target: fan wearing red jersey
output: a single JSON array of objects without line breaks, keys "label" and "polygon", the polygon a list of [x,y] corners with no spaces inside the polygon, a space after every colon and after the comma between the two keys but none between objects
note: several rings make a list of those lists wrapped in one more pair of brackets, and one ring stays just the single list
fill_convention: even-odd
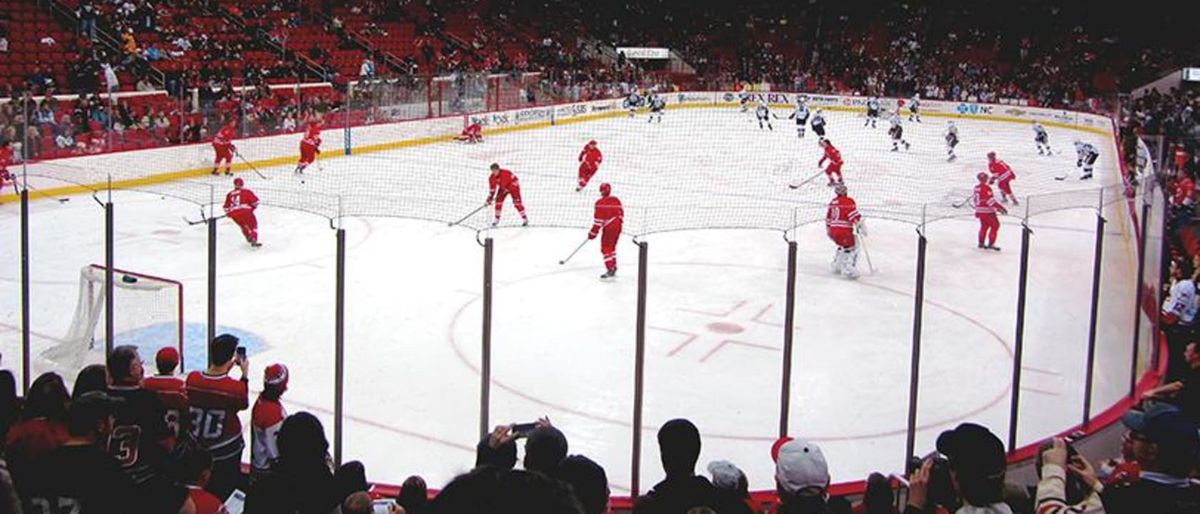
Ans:
[{"label": "fan wearing red jersey", "polygon": [[845,185],[839,183],[834,186],[836,196],[829,204],[826,218],[827,234],[837,247],[834,259],[831,265],[831,269],[835,274],[839,274],[852,279],[858,277],[856,265],[859,250],[855,233],[856,229],[865,236],[865,225],[853,199],[849,195]]},{"label": "fan wearing red jersey", "polygon": [[980,228],[978,236],[978,248],[1000,251],[999,247],[995,245],[1000,224],[996,213],[1007,214],[1007,210],[995,199],[992,191],[988,184],[989,178],[987,173],[979,172],[977,178],[979,183],[975,186],[972,201],[975,207],[975,214],[980,223]]},{"label": "fan wearing red jersey", "polygon": [[227,217],[234,221],[240,228],[248,243],[253,247],[260,247],[262,243],[258,243],[257,222],[254,212],[259,204],[259,198],[249,189],[244,187],[244,181],[240,177],[234,179],[234,189],[227,194],[223,207]]},{"label": "fan wearing red jersey", "polygon": [[8,181],[14,180],[7,166],[12,163],[13,155],[10,142],[5,140],[6,141],[0,141],[0,189],[1,191]]},{"label": "fan wearing red jersey", "polygon": [[1001,193],[1001,201],[1004,202],[1011,200],[1014,205],[1020,205],[1011,188],[1011,183],[1015,178],[1015,174],[1010,166],[1003,161],[998,159],[994,151],[987,154],[989,172],[993,175],[988,184],[996,184]]},{"label": "fan wearing red jersey", "polygon": [[320,145],[322,141],[320,135],[320,126],[314,123],[308,127],[300,145],[300,158],[294,173],[297,174],[303,174],[304,170],[316,160],[318,154],[320,154]]},{"label": "fan wearing red jersey", "polygon": [[233,143],[235,136],[235,122],[232,121],[221,128],[214,137],[211,143],[215,153],[214,163],[211,175],[217,175],[222,162],[226,163],[224,173],[227,175],[232,175],[231,169],[233,156],[236,151],[236,147]]},{"label": "fan wearing red jersey", "polygon": [[839,150],[833,146],[829,139],[821,139],[819,145],[824,149],[824,153],[817,166],[821,168],[828,159],[830,165],[823,170],[829,178],[828,185],[832,186],[838,183],[843,183],[844,181],[841,173],[841,169],[844,162]]},{"label": "fan wearing red jersey", "polygon": [[523,220],[522,226],[528,226],[529,222],[522,201],[519,181],[515,174],[509,170],[501,168],[496,162],[490,165],[491,173],[489,179],[489,194],[486,201],[487,205],[495,204],[495,216],[492,226],[499,225],[504,201],[506,197],[512,196],[514,205]]},{"label": "fan wearing red jersey", "polygon": [[280,401],[281,396],[287,389],[289,374],[287,367],[282,364],[272,364],[265,369],[264,374],[263,390],[255,402],[252,411],[252,450],[250,482],[253,484],[271,472],[273,461],[279,457],[277,442],[278,433],[287,414]]},{"label": "fan wearing red jersey", "polygon": [[456,136],[456,140],[463,141],[470,143],[479,143],[483,141],[482,136],[482,126],[478,123],[472,123],[464,128],[460,135]]},{"label": "fan wearing red jersey", "polygon": [[599,186],[601,197],[595,203],[593,225],[588,234],[588,240],[601,236],[601,250],[606,268],[606,272],[602,275],[600,279],[609,279],[615,277],[617,270],[616,247],[622,230],[623,218],[623,207],[619,199],[611,194],[611,184],[603,183]]},{"label": "fan wearing red jersey", "polygon": [[188,406],[185,381],[174,374],[180,360],[179,351],[174,347],[169,346],[161,348],[156,354],[155,361],[158,374],[143,379],[143,387],[157,394],[165,409],[164,420],[168,429],[174,437],[178,439],[180,435],[187,432]]},{"label": "fan wearing red jersey", "polygon": [[581,163],[578,170],[578,184],[576,190],[578,192],[585,188],[590,180],[597,172],[600,164],[603,162],[603,156],[599,149],[595,140],[591,140],[585,146],[579,155],[577,160]]},{"label": "fan wearing red jersey", "polygon": [[[206,489],[220,498],[226,498],[235,488],[242,488],[244,480],[240,468],[240,459],[245,445],[238,413],[249,407],[248,386],[248,360],[235,352],[240,339],[230,334],[222,334],[213,339],[209,345],[209,367],[204,371],[195,371],[189,374],[186,381],[190,407],[192,434],[199,446],[210,452],[214,461],[211,481]],[[229,373],[235,366],[240,369],[241,379],[230,378]]]}]

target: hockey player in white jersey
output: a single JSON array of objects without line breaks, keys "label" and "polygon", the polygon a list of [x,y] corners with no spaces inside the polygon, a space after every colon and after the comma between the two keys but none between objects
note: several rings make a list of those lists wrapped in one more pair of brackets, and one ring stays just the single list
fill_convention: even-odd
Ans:
[{"label": "hockey player in white jersey", "polygon": [[629,111],[629,117],[635,117],[637,108],[641,107],[644,102],[637,89],[633,89],[624,101],[624,105]]},{"label": "hockey player in white jersey", "polygon": [[1034,120],[1033,123],[1033,129],[1035,136],[1035,143],[1038,149],[1039,155],[1043,155],[1050,156],[1052,153],[1048,140],[1048,135],[1045,129],[1038,121]]},{"label": "hockey player in white jersey", "polygon": [[752,95],[747,89],[742,89],[738,94],[739,102],[741,106],[741,112],[743,113],[748,112],[750,100]]},{"label": "hockey player in white jersey", "polygon": [[864,123],[864,127],[870,126],[872,128],[876,128],[876,123],[880,115],[881,107],[880,103],[877,97],[872,96],[868,100],[866,105],[867,109],[866,116],[866,120]]},{"label": "hockey player in white jersey", "polygon": [[1079,180],[1084,180],[1091,179],[1093,175],[1093,168],[1095,163],[1099,156],[1098,151],[1092,144],[1076,140],[1074,144],[1077,154],[1077,167],[1082,168],[1082,173]]},{"label": "hockey player in white jersey", "polygon": [[915,93],[909,101],[909,109],[910,113],[907,121],[920,123],[921,121],[919,108],[920,106],[920,98],[919,93]]},{"label": "hockey player in white jersey", "polygon": [[757,118],[760,130],[764,128],[764,121],[766,124],[766,128],[773,131],[773,127],[769,119],[773,116],[765,100],[760,99],[756,107],[755,112],[756,118]]},{"label": "hockey player in white jersey", "polygon": [[819,141],[825,139],[825,131],[826,121],[823,114],[823,109],[818,108],[813,115],[811,122],[811,127],[814,133],[818,134]]},{"label": "hockey player in white jersey", "polygon": [[648,123],[651,122],[656,118],[659,123],[661,123],[664,109],[666,104],[665,100],[663,96],[652,92],[649,97],[649,102],[650,113],[648,119]]},{"label": "hockey player in white jersey", "polygon": [[797,132],[799,138],[803,138],[805,136],[806,128],[810,114],[807,104],[807,102],[803,97],[799,97],[795,109],[791,115],[789,115],[789,119],[795,119]]},{"label": "hockey player in white jersey", "polygon": [[903,145],[906,151],[910,149],[910,145],[903,137],[903,128],[899,110],[897,110],[890,118],[891,127],[889,129],[888,133],[891,137],[893,145],[892,152],[898,151],[900,145]]},{"label": "hockey player in white jersey", "polygon": [[955,147],[959,144],[958,129],[952,120],[948,120],[947,123],[946,131],[944,136],[947,148],[948,157],[946,162],[953,162],[957,157],[955,153]]}]

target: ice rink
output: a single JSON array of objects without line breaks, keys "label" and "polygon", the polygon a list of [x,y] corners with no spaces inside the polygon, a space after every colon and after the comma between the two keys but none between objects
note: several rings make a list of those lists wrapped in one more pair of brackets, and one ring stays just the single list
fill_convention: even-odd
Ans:
[{"label": "ice rink", "polygon": [[[846,280],[828,271],[834,248],[823,232],[824,205],[833,196],[821,177],[794,191],[786,184],[814,173],[820,153],[814,133],[800,140],[786,118],[765,132],[736,108],[670,110],[661,124],[623,116],[487,136],[484,144],[438,143],[349,157],[328,155],[301,185],[289,165],[262,169],[272,180],[241,174],[265,201],[258,213],[262,249],[250,249],[230,222],[219,223],[217,323],[243,335],[249,347],[255,390],[268,363],[285,362],[293,373],[285,406],[319,414],[332,434],[335,237],[328,218],[295,209],[311,196],[322,209],[340,205],[347,236],[346,457],[365,461],[370,479],[397,484],[410,474],[422,474],[434,488],[472,467],[478,434],[483,251],[476,239],[495,238],[491,422],[525,422],[546,415],[567,434],[572,450],[605,466],[614,494],[629,493],[638,254],[632,236],[621,240],[617,280],[601,283],[602,261],[595,241],[564,266],[557,263],[585,238],[598,183],[609,181],[626,206],[626,233],[648,243],[648,309],[642,489],[662,478],[654,433],[665,420],[687,416],[705,436],[701,462],[729,459],[747,471],[752,490],[774,488],[769,449],[778,429],[788,238],[800,246],[790,433],[822,445],[835,481],[864,479],[870,471],[900,472],[904,457],[918,227],[924,214],[928,247],[917,449],[927,453],[939,432],[969,419],[1007,436],[1023,204],[1002,221],[998,254],[975,248],[976,222],[969,210],[949,207],[968,195],[990,149],[1015,168],[1017,196],[1031,198],[1031,245],[1019,443],[1029,443],[1078,423],[1082,412],[1095,220],[1103,186],[1106,229],[1094,403],[1100,411],[1127,391],[1134,304],[1136,250],[1127,204],[1110,195],[1121,187],[1113,140],[1095,134],[1048,127],[1057,155],[1038,156],[1029,124],[959,120],[959,160],[945,163],[944,117],[904,124],[912,150],[893,153],[884,127],[866,129],[856,114],[828,113],[830,139],[843,151],[846,182],[867,220],[871,267],[860,257],[860,279]],[[40,355],[61,342],[74,314],[80,267],[104,260],[103,212],[89,197],[31,203],[34,373],[58,369],[72,382],[70,366]],[[206,302],[206,232],[181,220],[198,216],[196,204],[149,192],[116,192],[116,267],[179,280],[184,284],[188,368],[201,362]],[[20,368],[18,207],[0,204],[4,244],[0,249],[0,345],[5,369]],[[510,203],[499,230],[483,230],[491,213],[480,213],[458,228],[446,225],[484,201],[490,162],[497,162],[519,175],[533,227],[521,228]],[[577,153],[590,138],[598,141],[606,159],[588,190],[574,193]],[[1091,141],[1101,152],[1095,180],[1079,182],[1071,140]],[[117,338],[142,344],[147,361],[158,342],[142,333]],[[204,178],[184,181],[196,188],[211,182],[223,196],[229,180]],[[161,163],[162,172],[196,164]],[[35,188],[55,184],[38,176]],[[339,138],[328,132],[327,149]]]}]

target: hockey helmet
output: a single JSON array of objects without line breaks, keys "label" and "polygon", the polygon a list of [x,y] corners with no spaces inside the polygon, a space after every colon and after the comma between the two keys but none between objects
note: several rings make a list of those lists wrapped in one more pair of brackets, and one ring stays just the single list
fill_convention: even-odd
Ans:
[{"label": "hockey helmet", "polygon": [[500,169],[500,167],[498,163],[492,163],[489,167],[490,170],[496,171]]},{"label": "hockey helmet", "polygon": [[979,182],[984,183],[988,181],[988,174],[984,172],[979,172],[977,175],[977,180],[978,178]]},{"label": "hockey helmet", "polygon": [[233,183],[235,187],[236,188],[240,188],[244,186],[244,180],[239,177],[234,179]]},{"label": "hockey helmet", "polygon": [[989,151],[986,155],[989,160],[995,160],[996,158],[996,152],[994,151]]},{"label": "hockey helmet", "polygon": [[590,140],[587,144],[587,146],[596,146],[597,144],[598,143],[594,140]]},{"label": "hockey helmet", "polygon": [[612,188],[609,183],[603,183],[598,187],[602,197],[606,197],[610,195]]},{"label": "hockey helmet", "polygon": [[836,195],[840,196],[844,196],[848,194],[847,188],[843,183],[839,183],[834,186],[834,191]]}]

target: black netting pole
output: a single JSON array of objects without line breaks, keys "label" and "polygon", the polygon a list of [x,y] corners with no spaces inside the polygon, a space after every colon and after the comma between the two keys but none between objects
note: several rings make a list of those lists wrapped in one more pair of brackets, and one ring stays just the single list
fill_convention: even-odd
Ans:
[{"label": "black netting pole", "polygon": [[638,241],[639,259],[636,340],[634,386],[634,404],[632,430],[631,496],[635,498],[639,495],[640,465],[642,438],[641,428],[643,415],[644,383],[645,339],[647,295],[648,242]]},{"label": "black netting pole", "polygon": [[906,465],[910,456],[914,455],[916,435],[920,361],[922,338],[923,312],[927,240],[921,227],[918,231],[918,248],[914,295],[914,306],[912,340],[910,367],[910,377],[906,434],[906,449],[904,457]]},{"label": "black netting pole", "polygon": [[1097,211],[1096,229],[1094,251],[1090,314],[1088,340],[1088,349],[1085,374],[1085,387],[1082,426],[1086,428],[1089,424],[1091,419],[1091,405],[1094,380],[1094,368],[1101,279],[1105,220],[1102,211]]},{"label": "black netting pole", "polygon": [[21,315],[22,369],[22,388],[23,396],[28,394],[30,385],[31,363],[31,343],[30,314],[31,310],[30,283],[29,210],[28,186],[24,186],[20,192],[21,213],[20,218],[21,278],[21,292],[22,296]]},{"label": "black netting pole", "polygon": [[1027,226],[1027,219],[1022,222],[1022,241],[1020,261],[1016,319],[1014,342],[1014,352],[1012,378],[1012,387],[1008,441],[1008,452],[1016,451],[1017,432],[1019,413],[1019,407],[1024,339],[1024,333],[1027,287],[1029,251],[1031,229]]},{"label": "black netting pole", "polygon": [[111,185],[110,183],[109,196],[104,205],[105,219],[105,288],[104,292],[105,298],[105,357],[111,354],[114,344],[114,312],[116,307],[114,303],[114,242],[115,233],[114,226],[114,207],[111,196]]},{"label": "black netting pole", "polygon": [[[1138,265],[1136,285],[1136,295],[1133,339],[1129,377],[1129,385],[1128,394],[1130,398],[1134,398],[1136,391],[1136,381],[1141,325],[1141,311],[1145,293],[1144,281],[1145,275],[1145,256],[1148,239],[1148,219],[1150,212],[1149,197],[1144,197],[1142,206],[1138,247]],[[1147,178],[1148,181],[1154,178]]]},{"label": "black netting pole", "polygon": [[346,257],[345,230],[339,227],[336,231],[336,240],[335,337],[335,391],[334,414],[334,466],[340,466],[342,462],[343,447],[344,389],[344,370],[345,366],[344,353],[345,292],[345,269]]},{"label": "black netting pole", "polygon": [[208,345],[216,336],[216,321],[217,267],[217,218],[210,216],[207,221],[208,253],[207,288],[207,337],[205,345],[206,356],[204,362],[199,369],[204,369],[208,362],[207,351]]},{"label": "black netting pole", "polygon": [[491,354],[491,330],[492,320],[494,243],[493,238],[489,237],[484,240],[483,300],[482,324],[481,331],[482,336],[481,351],[480,418],[480,438],[485,437],[489,432],[490,398]]},{"label": "black netting pole", "polygon": [[790,396],[794,339],[795,308],[796,294],[795,295],[798,246],[795,241],[788,241],[788,262],[785,301],[784,344],[782,363],[779,437],[788,435],[790,407]]}]

